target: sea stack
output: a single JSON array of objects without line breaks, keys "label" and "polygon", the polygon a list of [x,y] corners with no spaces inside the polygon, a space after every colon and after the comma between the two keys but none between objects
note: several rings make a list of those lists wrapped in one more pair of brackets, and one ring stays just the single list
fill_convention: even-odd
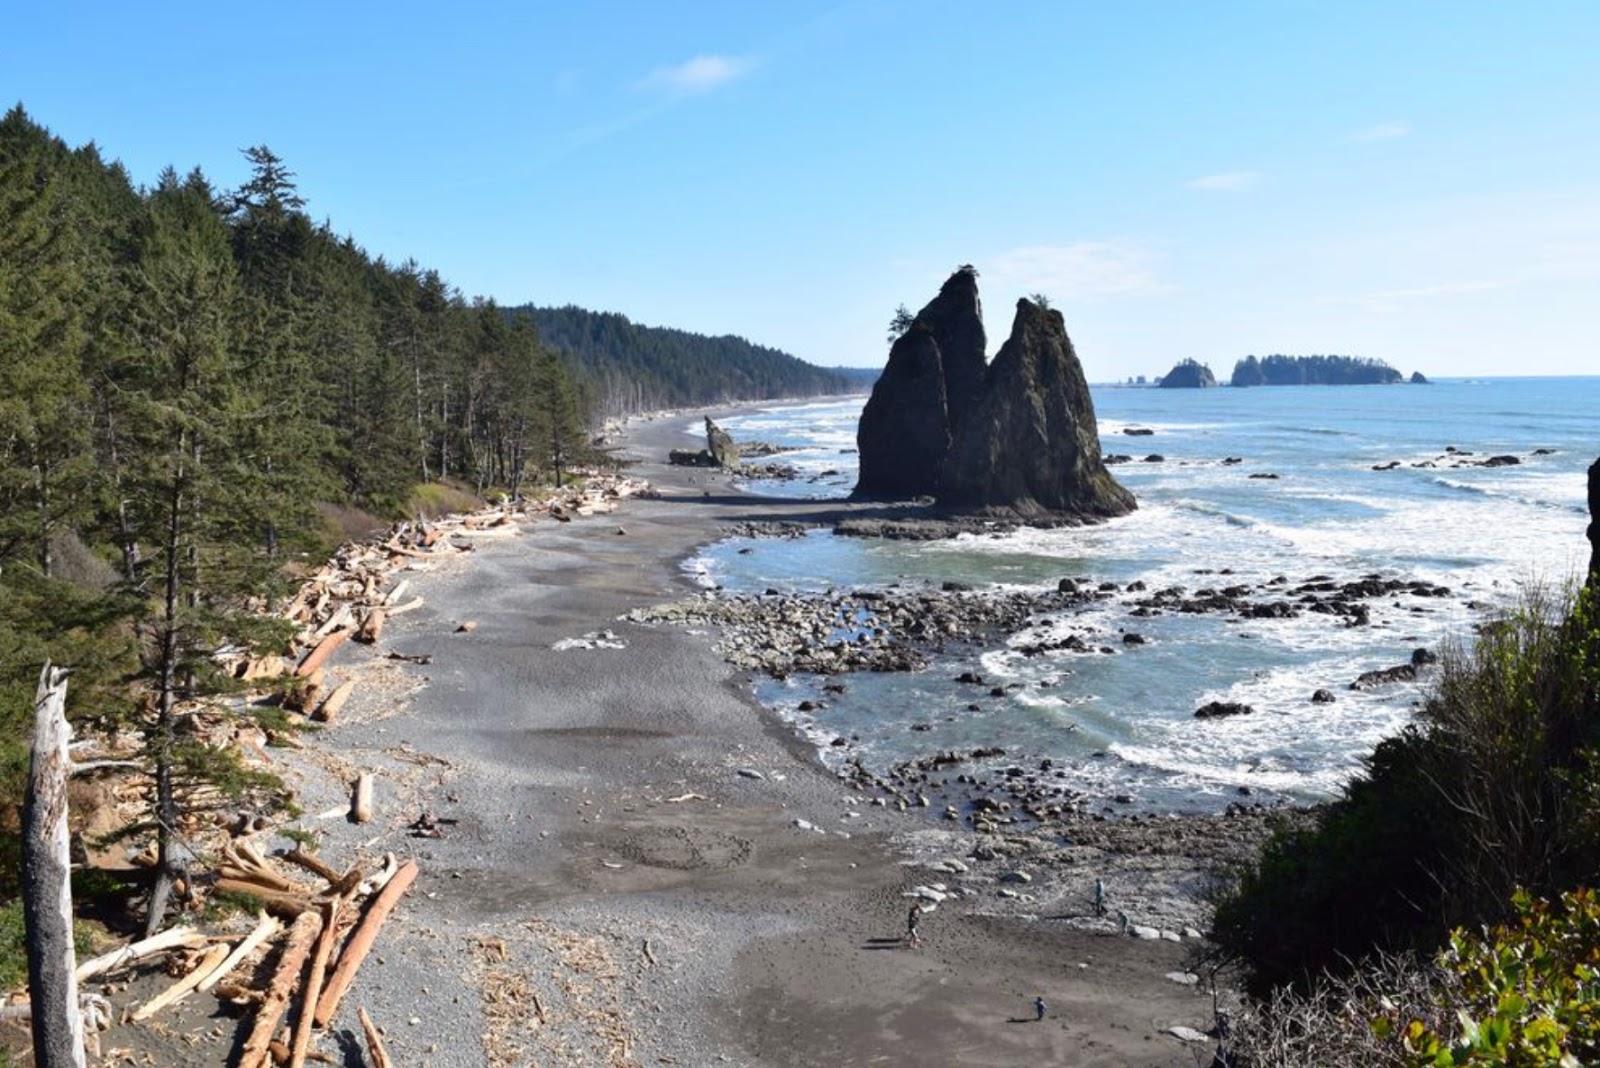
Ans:
[{"label": "sea stack", "polygon": [[955,426],[977,401],[983,387],[986,342],[974,269],[965,266],[950,277],[936,298],[921,310],[905,333],[893,343],[885,370],[876,382],[858,425],[859,476],[856,494],[871,498],[901,499],[935,494]]},{"label": "sea stack", "polygon": [[715,466],[736,470],[741,466],[740,454],[735,443],[729,434],[715,423],[710,417],[706,415],[705,422],[707,441],[707,451],[713,459]]},{"label": "sea stack", "polygon": [[1210,388],[1218,386],[1210,367],[1191,358],[1182,360],[1157,383],[1162,388]]},{"label": "sea stack", "polygon": [[1087,383],[1060,313],[1028,299],[1019,301],[1011,334],[990,365],[983,362],[983,334],[975,271],[967,266],[957,271],[891,349],[888,365],[862,415],[858,431],[861,473],[856,496],[887,499],[931,494],[944,509],[1033,519],[1056,518],[1098,519],[1125,514],[1137,507],[1131,494],[1111,478],[1102,461],[1096,421]]}]

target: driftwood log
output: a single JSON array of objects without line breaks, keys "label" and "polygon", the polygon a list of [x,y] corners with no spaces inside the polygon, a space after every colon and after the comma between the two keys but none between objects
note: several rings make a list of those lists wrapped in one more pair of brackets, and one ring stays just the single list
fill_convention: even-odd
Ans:
[{"label": "driftwood log", "polygon": [[307,910],[292,925],[277,967],[240,1056],[237,1068],[262,1068],[270,1062],[270,1046],[313,947],[323,927],[321,913]]},{"label": "driftwood log", "polygon": [[309,676],[328,661],[336,650],[350,638],[352,632],[347,629],[338,629],[322,638],[318,645],[309,653],[296,670],[296,675],[303,678]]},{"label": "driftwood log", "polygon": [[311,1043],[314,1011],[320,996],[327,966],[337,934],[339,916],[344,900],[336,898],[326,904],[322,930],[318,939],[302,997],[291,1048],[289,1068],[303,1068]]},{"label": "driftwood log", "polygon": [[209,948],[188,974],[133,1012],[131,1018],[135,1022],[147,1019],[168,1006],[174,1004],[198,987],[222,965],[228,955],[228,949],[224,944]]},{"label": "driftwood log", "polygon": [[76,969],[76,979],[81,984],[89,979],[154,955],[178,948],[191,948],[206,944],[209,938],[192,928],[177,927],[117,949],[83,963]]},{"label": "driftwood log", "polygon": [[364,1006],[358,1008],[358,1018],[361,1024],[370,1056],[375,1068],[393,1068],[393,1063],[382,1042],[380,1034]]},{"label": "driftwood log", "polygon": [[277,919],[268,915],[265,911],[259,911],[257,927],[238,944],[227,956],[220,965],[200,982],[198,989],[203,993],[210,992],[247,957],[257,948],[282,930],[282,923]]},{"label": "driftwood log", "polygon": [[312,714],[312,719],[318,722],[327,723],[333,722],[343,708],[355,689],[356,681],[352,679],[341,683],[328,696]]},{"label": "driftwood log", "polygon": [[351,820],[358,824],[364,824],[371,821],[373,814],[374,775],[370,772],[361,772],[354,785],[351,812]]},{"label": "driftwood log", "polygon": [[416,860],[406,860],[368,907],[344,948],[316,1007],[316,1022],[319,1027],[326,1027],[353,981],[356,972],[370,950],[383,923],[418,874]]},{"label": "driftwood log", "polygon": [[85,1068],[84,1023],[79,1004],[73,935],[67,788],[71,767],[69,748],[71,732],[65,716],[68,671],[44,664],[36,694],[30,772],[23,807],[23,898],[29,987],[31,994],[34,1062],[42,1068]]}]

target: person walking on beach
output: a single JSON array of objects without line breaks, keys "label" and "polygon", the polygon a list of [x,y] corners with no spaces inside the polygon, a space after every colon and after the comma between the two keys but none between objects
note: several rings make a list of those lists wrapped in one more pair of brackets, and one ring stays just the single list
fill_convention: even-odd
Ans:
[{"label": "person walking on beach", "polygon": [[919,926],[921,911],[919,906],[913,905],[908,912],[906,942],[909,946],[920,947],[921,942],[919,932]]},{"label": "person walking on beach", "polygon": [[1036,1015],[1035,1022],[1042,1021],[1045,1016],[1047,1005],[1042,996],[1036,996],[1033,1003]]}]

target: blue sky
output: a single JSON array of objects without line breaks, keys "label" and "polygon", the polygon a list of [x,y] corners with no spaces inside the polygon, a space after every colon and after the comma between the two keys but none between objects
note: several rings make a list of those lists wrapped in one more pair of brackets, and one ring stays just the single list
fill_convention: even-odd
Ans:
[{"label": "blue sky", "polygon": [[0,93],[73,144],[93,139],[145,184],[165,165],[200,166],[223,187],[244,179],[240,147],[265,142],[288,161],[312,212],[388,259],[417,258],[471,295],[621,311],[638,321],[749,337],[819,363],[881,364],[885,326],[897,303],[920,307],[958,263],[980,268],[992,351],[1004,338],[1017,297],[1043,291],[1062,312],[1092,381],[1158,373],[1190,356],[1224,374],[1245,353],[1357,353],[1434,375],[1600,373],[1600,2],[1014,2],[461,3],[87,4],[62,0],[9,11],[0,45]]}]

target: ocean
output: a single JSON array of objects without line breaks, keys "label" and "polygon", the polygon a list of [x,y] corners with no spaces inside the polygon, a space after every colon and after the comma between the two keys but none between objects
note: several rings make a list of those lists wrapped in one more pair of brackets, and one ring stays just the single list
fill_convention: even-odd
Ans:
[{"label": "ocean", "polygon": [[[984,588],[1051,589],[1063,578],[1117,586],[1104,601],[1049,618],[984,648],[951,650],[922,672],[852,675],[845,693],[823,694],[819,677],[759,682],[757,695],[815,742],[825,763],[855,757],[873,771],[944,750],[1004,746],[1001,766],[1050,759],[1076,787],[1144,811],[1207,811],[1240,799],[1306,802],[1334,796],[1378,742],[1404,728],[1426,691],[1427,678],[1357,693],[1349,685],[1360,673],[1407,662],[1414,649],[1471,641],[1472,626],[1531,583],[1560,587],[1587,566],[1585,471],[1600,453],[1600,377],[1446,380],[1424,385],[1182,389],[1093,387],[1103,453],[1132,456],[1111,470],[1140,502],[1135,514],[1091,527],[968,535],[935,543],[842,538],[820,529],[794,539],[729,538],[707,547],[685,565],[701,583],[731,591],[810,591],[956,581]],[[1137,582],[1149,590],[1356,580],[1369,575],[1448,586],[1449,597],[1417,597],[1403,591],[1374,600],[1366,626],[1330,614],[1254,620],[1219,613],[1134,615]],[[847,496],[855,480],[854,432],[864,398],[767,407],[726,421],[736,441],[760,440],[799,449],[774,458],[798,469],[800,479],[745,483],[754,494],[825,499]],[[1255,711],[1222,719],[1196,719],[1195,710],[1211,701],[1242,702]],[[1085,637],[1087,651],[1022,652],[1072,634]],[[983,676],[982,696],[953,680],[964,671]],[[1515,456],[1516,464],[1480,466],[1490,456]],[[703,436],[699,420],[685,425],[685,440]],[[1335,695],[1331,704],[1310,701],[1319,688]]]}]

